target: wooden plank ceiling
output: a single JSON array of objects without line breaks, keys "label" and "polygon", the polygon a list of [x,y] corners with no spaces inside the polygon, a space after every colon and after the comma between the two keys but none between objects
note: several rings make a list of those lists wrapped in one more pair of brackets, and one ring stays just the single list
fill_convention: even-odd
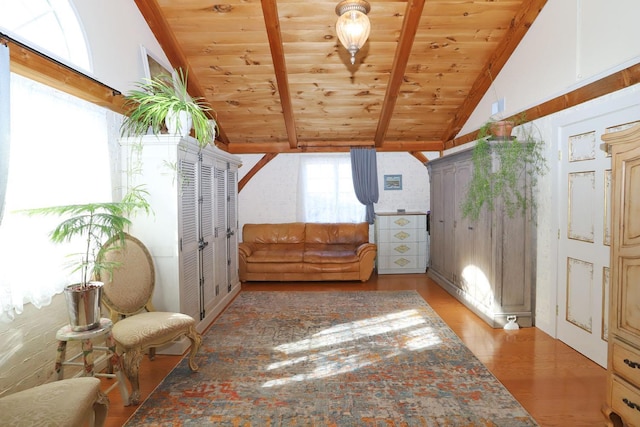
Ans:
[{"label": "wooden plank ceiling", "polygon": [[346,151],[350,146],[374,146],[380,151],[404,151],[415,152],[440,150],[445,142],[454,138],[542,9],[547,0],[370,0],[371,36],[357,56],[355,65],[350,65],[349,54],[335,35],[336,1],[264,0],[226,0],[222,3],[206,0],[136,0],[137,5],[174,67],[188,68],[190,93],[194,96],[204,96],[212,106],[222,131],[218,139],[223,148],[232,153],[265,153]]}]

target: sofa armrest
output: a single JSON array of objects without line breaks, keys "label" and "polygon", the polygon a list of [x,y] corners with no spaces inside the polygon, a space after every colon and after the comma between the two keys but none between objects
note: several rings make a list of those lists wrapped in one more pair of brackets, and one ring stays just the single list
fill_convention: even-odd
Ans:
[{"label": "sofa armrest", "polygon": [[243,242],[242,242],[238,244],[238,247],[239,255],[244,258],[248,257],[252,254],[253,250],[253,248],[251,244]]},{"label": "sofa armrest", "polygon": [[362,256],[368,252],[373,251],[377,251],[377,247],[376,244],[372,243],[363,243],[356,248],[356,253],[358,257],[362,258]]}]

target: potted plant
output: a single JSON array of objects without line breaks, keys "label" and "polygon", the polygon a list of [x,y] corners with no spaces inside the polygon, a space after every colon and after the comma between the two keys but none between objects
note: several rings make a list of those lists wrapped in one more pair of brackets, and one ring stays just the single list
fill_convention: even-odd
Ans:
[{"label": "potted plant", "polygon": [[[494,135],[491,131],[496,129],[495,121],[489,121],[479,130],[477,142],[473,149],[472,158],[473,168],[471,180],[468,186],[466,195],[461,206],[463,217],[477,220],[484,206],[490,211],[494,209],[496,200],[501,200],[504,209],[511,218],[517,213],[525,214],[529,208],[534,212],[536,207],[534,193],[537,183],[537,178],[547,172],[546,160],[543,153],[544,145],[536,128],[531,124],[524,124],[519,127],[517,136]],[[520,122],[524,123],[521,117]]]},{"label": "potted plant", "polygon": [[[194,131],[194,136],[202,148],[215,139],[217,124],[210,116],[213,111],[203,98],[192,98],[187,91],[187,73],[179,68],[173,71],[173,75],[161,74],[152,78],[136,84],[137,89],[130,91],[125,97],[125,108],[129,108],[129,114],[125,117],[121,126],[121,136],[135,136],[146,135],[149,129],[156,135],[161,133],[166,125],[171,134],[179,133],[184,136],[190,133],[192,126]],[[188,121],[175,120],[181,116]]]},{"label": "potted plant", "polygon": [[[90,203],[47,207],[32,209],[26,212],[31,215],[57,215],[64,218],[49,234],[50,240],[55,243],[70,242],[77,238],[83,242],[83,252],[68,255],[70,260],[68,266],[72,273],[80,273],[79,281],[65,287],[64,292],[68,310],[70,324],[73,331],[86,331],[99,326],[100,317],[100,301],[103,283],[93,280],[98,275],[111,272],[118,264],[106,261],[100,256],[103,243],[109,240],[118,241],[124,244],[126,228],[132,223],[127,217],[137,209],[143,209],[148,213],[150,209],[145,197],[146,190],[139,188],[129,190],[121,202]],[[110,246],[110,250],[118,249],[122,246]]]}]

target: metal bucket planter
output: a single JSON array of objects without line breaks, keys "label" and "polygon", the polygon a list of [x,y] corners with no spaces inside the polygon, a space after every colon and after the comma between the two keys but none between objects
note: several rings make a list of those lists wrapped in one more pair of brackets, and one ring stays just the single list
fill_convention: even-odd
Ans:
[{"label": "metal bucket planter", "polygon": [[101,282],[90,282],[85,286],[78,284],[74,284],[67,286],[64,290],[67,306],[70,324],[73,331],[85,331],[93,329],[99,326],[101,315],[101,309],[100,305],[103,283]]}]

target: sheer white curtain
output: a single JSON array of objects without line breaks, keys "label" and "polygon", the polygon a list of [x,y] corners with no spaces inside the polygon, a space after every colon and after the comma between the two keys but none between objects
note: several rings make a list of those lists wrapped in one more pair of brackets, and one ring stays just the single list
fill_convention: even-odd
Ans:
[{"label": "sheer white curtain", "polygon": [[350,158],[349,154],[323,155],[316,155],[306,154],[301,156],[299,177],[300,177],[298,201],[298,217],[300,221],[307,222],[361,222],[365,220],[365,208],[358,200],[355,194],[353,184]]},{"label": "sheer white curtain", "polygon": [[21,312],[24,303],[32,303],[38,307],[50,303],[52,296],[60,292],[70,280],[64,267],[66,254],[78,252],[72,245],[54,245],[49,242],[48,233],[61,219],[55,217],[27,216],[19,210],[48,206],[112,200],[106,110],[17,75],[11,74],[10,91],[10,155],[8,181],[4,217],[0,225],[0,318],[6,320]]}]

